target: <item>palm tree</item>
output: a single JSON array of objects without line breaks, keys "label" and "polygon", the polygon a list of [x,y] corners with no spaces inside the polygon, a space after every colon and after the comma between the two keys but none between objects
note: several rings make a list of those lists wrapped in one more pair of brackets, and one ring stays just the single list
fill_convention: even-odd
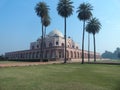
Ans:
[{"label": "palm tree", "polygon": [[92,18],[88,23],[86,27],[87,30],[89,30],[89,32],[93,34],[94,44],[94,62],[96,62],[96,47],[95,38],[95,34],[98,33],[101,28],[101,24],[97,18]]},{"label": "palm tree", "polygon": [[43,21],[48,14],[49,12],[48,13],[49,7],[50,6],[46,6],[48,5],[44,2],[40,2],[36,4],[35,11],[37,14],[37,16],[41,18],[42,30],[42,35],[41,48],[41,58],[43,61]]},{"label": "palm tree", "polygon": [[90,19],[92,15],[91,10],[94,10],[91,8],[94,8],[90,5],[92,4],[86,3],[81,3],[83,4],[79,4],[81,5],[79,6],[77,11],[78,15],[78,19],[81,20],[83,20],[83,31],[82,44],[82,65],[84,62],[84,41],[85,27],[85,22]]},{"label": "palm tree", "polygon": [[65,45],[65,49],[64,53],[65,57],[64,55],[65,59],[64,57],[64,63],[66,63],[66,18],[69,17],[72,13],[73,12],[73,8],[72,3],[74,3],[69,0],[59,0],[59,2],[57,8],[58,14],[64,18],[64,31]]}]

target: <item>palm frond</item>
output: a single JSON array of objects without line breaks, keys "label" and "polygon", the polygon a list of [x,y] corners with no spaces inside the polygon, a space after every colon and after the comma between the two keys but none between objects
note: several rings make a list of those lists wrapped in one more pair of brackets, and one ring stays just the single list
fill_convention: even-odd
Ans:
[{"label": "palm frond", "polygon": [[93,10],[93,6],[90,5],[92,4],[86,3],[81,3],[83,4],[79,4],[81,5],[79,6],[77,11],[78,15],[78,18],[81,20],[86,20],[91,19],[89,18],[93,15],[92,14],[91,10]]},{"label": "palm frond", "polygon": [[45,27],[49,26],[51,22],[50,23],[50,18],[51,17],[48,16],[44,17],[43,22],[42,22]]},{"label": "palm frond", "polygon": [[58,14],[62,16],[63,17],[67,17],[71,15],[72,14],[74,13],[72,13],[73,11],[74,6],[73,8],[72,4],[73,2],[69,1],[71,0],[59,0],[59,2],[57,8]]},{"label": "palm frond", "polygon": [[48,14],[50,9],[49,10],[49,6],[44,2],[40,2],[36,5],[35,9],[35,13],[36,12],[38,16],[42,18]]},{"label": "palm frond", "polygon": [[90,33],[94,34],[98,33],[101,28],[101,24],[97,18],[93,18],[89,20],[87,26],[86,27],[86,31]]}]

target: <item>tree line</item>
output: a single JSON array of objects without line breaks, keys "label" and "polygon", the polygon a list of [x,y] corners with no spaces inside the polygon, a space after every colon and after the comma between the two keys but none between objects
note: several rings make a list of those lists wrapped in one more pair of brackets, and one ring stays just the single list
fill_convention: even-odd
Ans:
[{"label": "tree line", "polygon": [[9,58],[5,57],[5,55],[0,55],[0,61],[4,61],[8,59]]},{"label": "tree line", "polygon": [[[96,62],[96,47],[95,38],[95,34],[98,33],[101,28],[101,24],[99,20],[95,17],[93,17],[92,10],[93,10],[93,6],[89,3],[84,3],[86,2],[81,3],[78,7],[76,13],[79,15],[77,16],[80,21],[83,21],[83,27],[82,42],[82,65],[84,62],[84,39],[85,31],[89,32],[88,33],[88,63],[90,60],[90,34],[93,34],[94,48],[94,62]],[[48,5],[45,2],[41,1],[43,2],[38,2],[35,7],[35,11],[37,15],[37,16],[41,18],[42,31],[42,35],[41,37],[42,41],[41,48],[41,60],[43,60],[43,54],[44,46],[43,48],[44,44],[44,40],[46,29],[46,27],[50,25],[51,22],[50,21],[49,11],[50,9]],[[74,3],[70,0],[59,0],[57,5],[56,9],[58,13],[58,15],[59,15],[64,18],[64,36],[65,40],[64,44],[65,42],[64,53],[65,57],[64,58],[64,63],[66,63],[66,36],[67,25],[66,21],[68,17],[70,17],[73,13],[74,6],[72,4]]]},{"label": "tree line", "polygon": [[102,58],[111,59],[120,59],[120,48],[116,48],[116,50],[114,52],[106,51],[102,54]]}]

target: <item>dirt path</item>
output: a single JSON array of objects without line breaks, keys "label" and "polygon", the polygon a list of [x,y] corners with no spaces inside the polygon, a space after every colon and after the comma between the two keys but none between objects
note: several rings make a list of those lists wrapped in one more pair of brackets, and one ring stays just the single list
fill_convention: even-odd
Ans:
[{"label": "dirt path", "polygon": [[[24,66],[28,66],[37,65],[50,64],[63,63],[65,61],[60,60],[62,61],[56,61],[42,62],[11,62],[13,61],[9,62],[11,61],[8,62],[6,61],[2,63],[0,63],[0,68],[5,67],[11,67]],[[79,58],[77,61],[77,59],[75,60],[71,61],[73,60],[69,61],[67,61],[67,63],[78,62],[80,62]]]},{"label": "dirt path", "polygon": [[62,63],[61,61],[51,61],[49,62],[20,62],[6,63],[0,63],[0,68],[3,67],[12,67],[23,66],[27,66],[38,65],[49,64]]},{"label": "dirt path", "polygon": [[[28,66],[39,65],[50,64],[63,63],[63,61],[56,61],[42,62],[9,62],[5,61],[7,62],[0,63],[0,68],[5,67],[13,67],[24,66]],[[79,60],[75,59],[77,60],[67,61],[67,63],[77,62],[81,62],[81,60],[77,59]],[[107,62],[107,64],[111,64],[120,65],[120,61],[119,63],[117,62],[118,63],[113,62],[115,63],[111,62]],[[101,62],[103,63],[99,62],[95,64],[106,64],[106,62]],[[94,64],[92,61],[91,64],[93,63]],[[87,61],[87,60],[86,59],[86,61]]]}]

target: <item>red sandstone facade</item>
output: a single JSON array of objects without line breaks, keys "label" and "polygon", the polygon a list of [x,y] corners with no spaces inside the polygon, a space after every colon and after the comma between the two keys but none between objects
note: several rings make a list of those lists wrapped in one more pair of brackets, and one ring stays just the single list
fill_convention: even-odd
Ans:
[{"label": "red sandstone facade", "polygon": [[[45,40],[43,54],[43,58],[50,60],[63,60],[64,58],[64,38],[62,34],[62,33],[57,30],[55,30],[51,32],[47,35],[46,34]],[[41,48],[40,44],[41,46],[41,39],[39,39],[35,42],[32,42],[30,45],[30,50],[17,51],[13,52],[9,52],[4,55],[7,57],[9,58],[7,59],[22,60],[39,59],[40,61],[41,57],[41,51],[40,46]],[[82,51],[79,47],[80,46],[76,43],[69,37],[68,39],[67,37],[67,50],[66,55],[67,59],[71,60],[72,59],[81,59]],[[87,58],[88,56],[88,51],[84,51],[84,57]],[[92,52],[90,52],[90,58],[93,58],[94,57],[94,53]],[[96,53],[96,58],[100,58],[100,54],[98,53]]]}]

